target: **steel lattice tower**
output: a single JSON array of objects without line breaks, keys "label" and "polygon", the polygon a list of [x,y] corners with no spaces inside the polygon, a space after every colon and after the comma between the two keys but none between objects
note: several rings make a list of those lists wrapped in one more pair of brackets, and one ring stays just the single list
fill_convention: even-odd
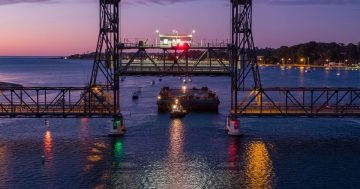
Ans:
[{"label": "steel lattice tower", "polygon": [[[237,116],[238,106],[238,93],[247,89],[262,90],[261,82],[257,62],[257,58],[255,54],[255,49],[252,32],[252,0],[231,0],[232,11],[231,15],[232,23],[232,42],[230,56],[230,63],[232,68],[231,81],[231,106],[232,112]],[[252,75],[253,77],[253,82],[246,81]]]},{"label": "steel lattice tower", "polygon": [[120,65],[120,55],[119,50],[117,47],[119,43],[119,8],[120,0],[100,0],[100,27],[95,57],[92,72],[90,84],[91,87],[98,86],[105,86],[109,92],[113,93],[113,98],[111,103],[113,107],[113,111],[114,115],[120,115],[119,104],[119,78],[117,75]]}]

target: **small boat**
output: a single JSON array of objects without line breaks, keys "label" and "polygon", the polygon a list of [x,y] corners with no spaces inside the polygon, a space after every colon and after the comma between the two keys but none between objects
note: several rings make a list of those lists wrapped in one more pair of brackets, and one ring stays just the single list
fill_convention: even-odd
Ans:
[{"label": "small boat", "polygon": [[45,123],[45,127],[48,128],[50,127],[50,124],[48,120],[46,118],[44,122]]},{"label": "small boat", "polygon": [[139,94],[140,96],[141,91],[137,90],[139,91],[134,91],[132,95],[132,99],[135,100],[139,99]]},{"label": "small boat", "polygon": [[187,113],[187,111],[183,109],[182,105],[178,103],[178,100],[176,100],[176,102],[172,107],[172,109],[170,113],[170,118],[183,118]]},{"label": "small boat", "polygon": [[340,72],[337,72],[336,75],[339,76],[341,75]]},{"label": "small boat", "polygon": [[153,79],[150,83],[151,85],[155,85],[155,81]]}]

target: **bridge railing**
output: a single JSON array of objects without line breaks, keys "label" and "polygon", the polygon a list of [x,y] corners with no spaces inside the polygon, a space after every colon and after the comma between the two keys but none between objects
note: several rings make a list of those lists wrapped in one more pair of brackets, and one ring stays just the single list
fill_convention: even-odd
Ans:
[{"label": "bridge railing", "polygon": [[228,75],[231,73],[230,72],[226,67],[222,66],[211,66],[211,67],[207,65],[205,66],[186,66],[182,65],[166,66],[165,67],[160,65],[157,67],[150,65],[132,65],[123,69],[122,75],[140,75],[145,74],[149,75],[153,74],[174,75],[188,75],[186,74],[193,75]]},{"label": "bridge railing", "polygon": [[[190,47],[190,49],[184,49],[176,47],[146,46],[145,45],[141,46],[137,45],[133,46],[129,44],[122,44],[120,48],[122,52],[122,61],[119,73],[119,75],[144,75],[148,74],[155,75],[153,74],[166,75],[182,74],[191,75],[230,75],[231,71],[228,54],[226,52],[229,50],[226,44],[220,44],[217,46],[211,46],[209,43],[207,47]],[[155,49],[159,50],[159,52],[148,52],[148,50],[153,50]],[[196,50],[193,52],[190,50]]]},{"label": "bridge railing", "polygon": [[255,90],[249,91],[248,95],[244,97],[244,101],[239,104],[236,112],[234,108],[232,111],[234,113],[236,113],[240,116],[360,116],[360,89],[350,88],[268,88],[261,90]]},{"label": "bridge railing", "polygon": [[0,88],[0,116],[14,117],[21,116],[25,117],[28,116],[34,116],[38,117],[45,116],[53,116],[72,117],[85,116],[101,116],[103,117],[115,115],[115,111],[110,101],[106,97],[103,92],[100,95],[100,91],[104,91],[105,89],[98,88],[78,87],[18,87],[14,88]]}]

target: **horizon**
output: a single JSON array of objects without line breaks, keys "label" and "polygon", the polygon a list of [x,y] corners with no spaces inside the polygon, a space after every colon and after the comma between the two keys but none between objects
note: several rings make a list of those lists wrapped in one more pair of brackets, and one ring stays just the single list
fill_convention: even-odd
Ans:
[{"label": "horizon", "polygon": [[[83,0],[75,2],[64,0],[53,1],[49,0],[19,0],[17,1],[4,1],[0,3],[0,23],[3,27],[0,36],[0,56],[65,56],[95,51],[98,32],[98,3],[90,0]],[[323,1],[306,1],[302,0],[292,1],[282,1],[276,0],[270,1],[261,0],[254,1],[253,20],[255,46],[262,48],[268,47],[273,48],[302,44],[312,41],[324,43],[331,43],[358,44],[360,40],[360,26],[356,23],[356,18],[360,17],[360,4],[352,1],[334,1],[330,3],[323,3]],[[199,0],[185,0],[175,2],[168,0],[137,0],[135,1],[123,1],[121,11],[121,38],[136,38],[147,39],[151,42],[155,40],[156,36],[155,30],[160,30],[161,33],[171,33],[172,29],[176,29],[181,33],[187,33],[195,29],[194,41],[199,41],[203,39],[212,40],[221,40],[230,38],[230,3],[226,0],[211,1]],[[200,14],[196,7],[202,7]]]}]

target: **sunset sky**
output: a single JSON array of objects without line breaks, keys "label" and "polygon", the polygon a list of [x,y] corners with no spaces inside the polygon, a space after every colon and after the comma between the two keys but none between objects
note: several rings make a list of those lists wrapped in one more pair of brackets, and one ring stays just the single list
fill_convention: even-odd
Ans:
[{"label": "sunset sky", "polygon": [[[66,55],[94,51],[97,42],[99,5],[97,0],[0,0],[0,56],[29,56]],[[360,43],[360,0],[254,0],[254,35],[256,47],[278,47],[282,45],[291,45],[310,41],[352,43]],[[155,30],[159,29],[161,33],[170,33],[174,28],[181,33],[190,33],[194,28],[197,32],[194,37],[194,41],[205,40],[227,39],[230,35],[230,0],[123,0],[121,11],[122,38],[139,38],[154,41],[156,36]]]}]

